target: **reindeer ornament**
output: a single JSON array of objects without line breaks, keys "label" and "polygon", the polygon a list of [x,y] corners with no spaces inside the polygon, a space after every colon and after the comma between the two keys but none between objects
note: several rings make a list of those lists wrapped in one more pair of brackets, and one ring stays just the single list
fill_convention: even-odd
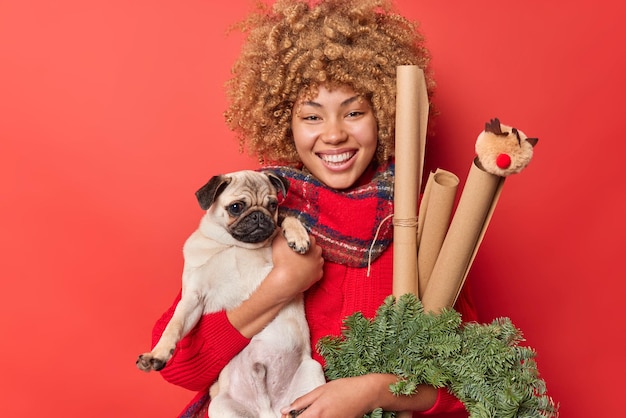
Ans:
[{"label": "reindeer ornament", "polygon": [[514,173],[518,173],[528,165],[533,155],[533,150],[538,141],[538,138],[529,138],[521,131],[515,128],[500,123],[499,118],[494,118],[485,124],[485,130],[480,133],[476,141],[475,148],[480,168],[492,174],[504,177]]}]

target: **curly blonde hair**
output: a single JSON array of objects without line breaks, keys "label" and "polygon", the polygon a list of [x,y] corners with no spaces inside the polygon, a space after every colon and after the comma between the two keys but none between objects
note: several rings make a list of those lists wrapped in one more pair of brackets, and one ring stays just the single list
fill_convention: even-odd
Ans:
[{"label": "curly blonde hair", "polygon": [[[426,70],[429,58],[423,37],[417,30],[417,25],[398,14],[390,0],[324,0],[312,3],[305,0],[279,0],[271,7],[259,2],[257,10],[237,26],[247,35],[240,55],[232,69],[233,77],[226,83],[230,103],[225,115],[229,128],[237,133],[241,150],[247,149],[251,155],[256,155],[261,163],[279,163],[297,166],[300,162],[290,130],[293,105],[302,97],[308,99],[316,97],[318,86],[334,87],[346,84],[371,103],[378,125],[378,142],[376,157],[378,162],[385,162],[393,155],[394,140],[396,79],[396,67],[400,65],[416,65]],[[430,95],[435,84],[427,71],[427,86]]]}]

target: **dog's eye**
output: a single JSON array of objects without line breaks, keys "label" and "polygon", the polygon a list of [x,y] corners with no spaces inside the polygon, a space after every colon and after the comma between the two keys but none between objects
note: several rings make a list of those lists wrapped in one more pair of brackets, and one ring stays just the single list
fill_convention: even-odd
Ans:
[{"label": "dog's eye", "polygon": [[246,205],[242,202],[236,202],[231,204],[230,204],[227,209],[228,213],[233,216],[237,216],[244,212],[245,206]]},{"label": "dog's eye", "polygon": [[278,206],[278,203],[274,201],[273,201],[269,203],[268,208],[271,212],[277,211],[276,210]]}]

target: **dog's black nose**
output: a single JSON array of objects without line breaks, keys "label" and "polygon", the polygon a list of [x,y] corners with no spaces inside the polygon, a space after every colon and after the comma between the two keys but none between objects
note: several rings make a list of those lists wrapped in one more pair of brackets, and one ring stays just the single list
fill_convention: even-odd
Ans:
[{"label": "dog's black nose", "polygon": [[268,216],[264,213],[260,211],[256,211],[249,214],[250,224],[252,225],[256,225],[261,228],[268,228],[273,227],[273,219]]}]

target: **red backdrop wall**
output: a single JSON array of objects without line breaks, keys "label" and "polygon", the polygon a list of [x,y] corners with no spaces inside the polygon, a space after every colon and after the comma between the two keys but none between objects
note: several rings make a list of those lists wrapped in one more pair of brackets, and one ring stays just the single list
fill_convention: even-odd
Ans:
[{"label": "red backdrop wall", "polygon": [[[255,161],[238,153],[238,145],[223,124],[224,84],[242,38],[224,35],[228,26],[243,17],[251,3],[239,0],[218,7],[208,1],[151,1],[7,0],[0,7],[0,313],[2,327],[0,416],[172,417],[193,395],[164,381],[158,374],[144,375],[133,366],[137,354],[148,348],[152,323],[171,302],[180,286],[181,246],[202,215],[192,194],[213,174],[256,166]],[[623,328],[621,269],[624,231],[623,158],[626,148],[622,129],[625,30],[618,17],[617,3],[582,0],[571,6],[537,0],[523,2],[399,0],[401,12],[420,21],[432,52],[438,88],[436,103],[440,113],[428,145],[429,167],[450,169],[464,179],[473,156],[473,142],[486,121],[494,116],[540,138],[533,161],[524,173],[509,179],[470,276],[482,321],[508,315],[524,331],[528,344],[537,348],[539,367],[565,418],[620,415],[624,349],[616,341]]]}]

